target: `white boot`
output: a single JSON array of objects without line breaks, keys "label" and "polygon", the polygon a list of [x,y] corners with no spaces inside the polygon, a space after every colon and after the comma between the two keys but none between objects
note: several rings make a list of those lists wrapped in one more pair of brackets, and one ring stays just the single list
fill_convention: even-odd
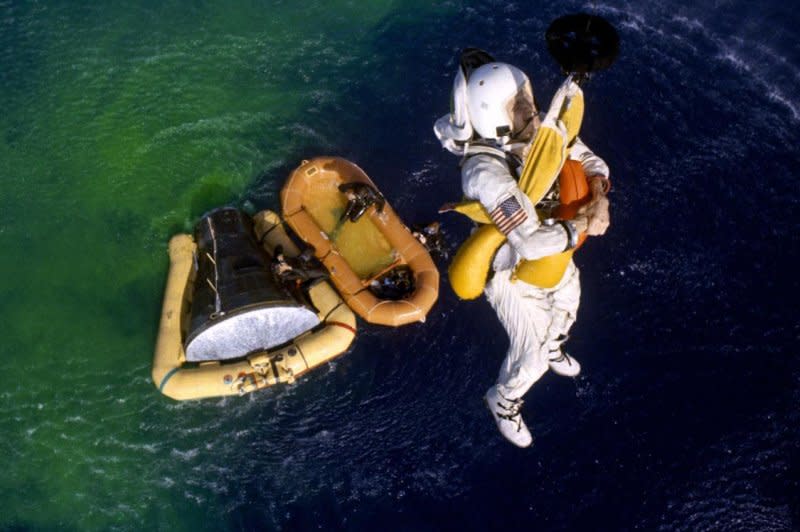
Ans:
[{"label": "white boot", "polygon": [[500,394],[496,386],[492,386],[487,392],[484,399],[502,435],[510,442],[519,447],[527,447],[531,445],[533,438],[522,418],[520,411],[523,403],[522,399],[511,400],[507,399]]},{"label": "white boot", "polygon": [[575,377],[580,373],[581,367],[577,360],[571,357],[561,348],[556,351],[550,351],[548,362],[549,368],[559,375],[569,377]]}]

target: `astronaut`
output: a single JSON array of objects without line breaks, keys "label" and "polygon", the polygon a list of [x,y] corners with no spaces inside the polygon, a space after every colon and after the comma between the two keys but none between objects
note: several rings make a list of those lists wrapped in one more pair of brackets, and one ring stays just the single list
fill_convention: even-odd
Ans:
[{"label": "astronaut", "polygon": [[518,447],[528,447],[534,440],[521,415],[524,394],[549,368],[559,375],[574,377],[580,373],[580,364],[563,349],[569,330],[576,318],[580,295],[579,271],[571,259],[556,286],[540,287],[515,278],[514,271],[519,261],[537,259],[561,253],[576,246],[580,234],[603,235],[609,225],[608,166],[578,138],[569,146],[568,158],[581,162],[590,190],[588,201],[571,220],[552,220],[551,215],[558,203],[558,180],[539,205],[534,206],[516,184],[528,150],[538,128],[546,121],[553,123],[553,109],[558,110],[558,103],[578,89],[574,83],[566,82],[556,95],[550,112],[541,117],[536,105],[530,80],[519,68],[494,60],[489,54],[477,49],[468,49],[463,52],[454,84],[450,112],[435,122],[434,131],[444,148],[461,157],[462,189],[467,198],[478,200],[507,239],[493,259],[491,278],[483,291],[509,336],[510,346],[495,384],[486,392],[485,401],[502,435]]}]

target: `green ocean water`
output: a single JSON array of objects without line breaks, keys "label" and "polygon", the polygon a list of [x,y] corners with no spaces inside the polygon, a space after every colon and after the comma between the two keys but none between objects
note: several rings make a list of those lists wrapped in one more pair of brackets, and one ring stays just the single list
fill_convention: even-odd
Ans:
[{"label": "green ocean water", "polygon": [[0,333],[0,528],[69,529],[218,529],[238,526],[227,508],[247,504],[236,489],[249,454],[265,451],[248,434],[247,418],[252,409],[264,407],[249,399],[175,403],[157,394],[149,375],[167,266],[166,243],[174,232],[188,231],[203,211],[222,204],[277,208],[282,171],[299,163],[309,149],[339,151],[348,140],[336,136],[341,127],[356,122],[358,106],[340,96],[354,78],[384,60],[374,48],[372,33],[393,16],[426,17],[424,4],[372,2],[246,2],[233,6],[220,2],[102,3],[89,7],[65,3],[0,3],[0,159]]}]

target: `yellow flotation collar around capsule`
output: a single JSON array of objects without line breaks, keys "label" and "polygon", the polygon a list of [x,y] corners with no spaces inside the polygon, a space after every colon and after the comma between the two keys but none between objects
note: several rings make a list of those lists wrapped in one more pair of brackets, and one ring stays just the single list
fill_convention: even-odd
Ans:
[{"label": "yellow flotation collar around capsule", "polygon": [[[584,102],[582,90],[575,84],[573,94],[564,98],[555,97],[547,116],[558,117],[551,121],[546,119],[537,132],[526,159],[519,181],[519,187],[536,205],[552,187],[567,158],[568,147],[579,133],[584,111]],[[482,206],[475,200],[457,205],[455,210],[482,224],[460,247],[449,268],[449,277],[454,291],[461,299],[475,299],[483,292],[493,257],[507,238],[495,226]],[[574,250],[532,261],[522,261],[515,274],[517,278],[534,285],[545,287],[555,286],[563,274]],[[568,89],[573,82],[570,76],[559,91]]]},{"label": "yellow flotation collar around capsule", "polygon": [[[194,264],[195,243],[189,234],[173,236],[169,245],[170,264],[152,370],[153,380],[160,393],[177,400],[186,400],[220,396],[241,395],[272,385],[294,382],[297,377],[337,356],[349,347],[356,334],[355,316],[328,282],[321,279],[308,288],[308,297],[320,316],[319,326],[272,350],[257,352],[239,360],[187,363],[183,344],[189,315],[192,286],[195,281]],[[270,211],[263,211],[254,217],[256,237],[270,254],[278,246],[282,246],[287,256],[296,256],[300,251],[288,236],[278,215]]]}]

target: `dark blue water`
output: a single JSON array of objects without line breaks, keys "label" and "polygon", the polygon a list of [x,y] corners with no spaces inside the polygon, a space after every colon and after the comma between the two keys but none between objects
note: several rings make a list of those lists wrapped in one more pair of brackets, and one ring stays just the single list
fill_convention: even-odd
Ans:
[{"label": "dark blue water", "polygon": [[[427,324],[390,333],[370,328],[329,374],[312,376],[292,397],[283,399],[281,424],[293,433],[309,415],[314,425],[305,438],[279,445],[299,468],[276,482],[249,470],[235,526],[258,527],[265,523],[284,528],[437,530],[441,529],[644,530],[785,530],[800,527],[800,474],[797,403],[800,396],[798,349],[798,212],[800,37],[797,11],[777,3],[719,2],[714,7],[687,2],[537,5],[491,2],[458,6],[458,15],[443,21],[389,18],[374,39],[376,50],[394,49],[375,70],[354,75],[348,109],[326,109],[324,114],[350,113],[341,130],[341,152],[371,173],[408,222],[434,219],[437,205],[460,196],[457,162],[440,148],[430,132],[432,121],[445,111],[458,49],[477,45],[531,73],[538,99],[547,101],[561,79],[541,38],[549,21],[566,11],[587,10],[606,16],[620,31],[623,49],[614,68],[597,76],[587,87],[587,115],[582,136],[612,167],[612,228],[605,237],[589,242],[576,258],[584,281],[582,305],[569,347],[585,368],[576,382],[547,374],[528,394],[524,415],[537,437],[534,447],[521,451],[502,441],[480,400],[493,381],[508,344],[486,301],[458,302],[445,282],[441,300]],[[469,228],[457,218],[443,219],[453,247],[464,238]],[[269,427],[274,415],[265,399],[260,422]],[[265,433],[264,452],[269,454],[275,438]]]}]

